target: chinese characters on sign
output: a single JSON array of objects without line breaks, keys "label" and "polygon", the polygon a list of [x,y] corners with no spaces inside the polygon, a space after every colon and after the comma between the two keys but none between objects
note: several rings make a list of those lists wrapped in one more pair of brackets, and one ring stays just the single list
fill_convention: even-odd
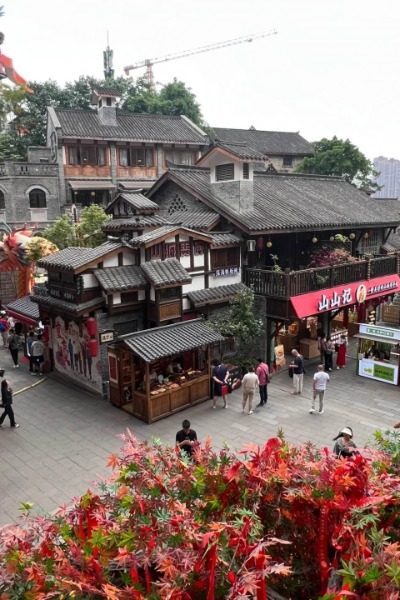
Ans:
[{"label": "chinese characters on sign", "polygon": [[344,288],[340,294],[335,290],[329,298],[327,294],[322,294],[318,306],[318,310],[319,312],[333,309],[337,309],[344,306],[354,303],[353,299],[352,292],[351,288]]},{"label": "chinese characters on sign", "polygon": [[216,277],[225,276],[234,275],[239,273],[239,267],[228,267],[226,268],[216,269],[215,274]]},{"label": "chinese characters on sign", "polygon": [[[165,243],[165,254],[166,258],[172,258],[176,257],[176,243]],[[179,245],[180,256],[190,256],[190,242],[180,242]],[[196,241],[193,242],[193,255],[200,255],[204,254],[204,248],[203,244]]]}]

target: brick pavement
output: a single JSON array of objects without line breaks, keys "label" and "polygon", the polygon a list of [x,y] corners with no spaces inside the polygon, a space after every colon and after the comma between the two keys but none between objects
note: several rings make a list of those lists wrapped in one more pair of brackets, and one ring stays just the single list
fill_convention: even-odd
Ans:
[{"label": "brick pavement", "polygon": [[211,410],[211,402],[206,402],[150,425],[145,424],[109,404],[73,386],[50,377],[41,381],[29,375],[26,364],[12,370],[9,352],[0,348],[0,365],[6,368],[6,376],[11,383],[15,393],[14,410],[21,427],[15,430],[8,428],[8,418],[0,432],[0,525],[17,520],[18,506],[23,501],[33,501],[37,512],[54,510],[58,506],[71,500],[73,496],[82,494],[93,483],[109,473],[106,467],[107,457],[120,449],[121,443],[119,436],[128,427],[140,440],[158,438],[172,445],[183,418],[189,418],[200,439],[211,436],[215,448],[220,448],[226,443],[236,450],[251,442],[262,444],[281,427],[290,443],[298,444],[311,440],[318,445],[332,446],[332,438],[342,426],[349,425],[355,430],[355,442],[360,446],[370,443],[374,430],[390,428],[400,417],[400,389],[396,387],[355,376],[355,361],[350,359],[347,369],[333,372],[327,395],[324,415],[310,415],[312,365],[307,366],[304,394],[300,397],[290,395],[291,382],[286,372],[274,377],[269,387],[269,405],[259,409],[251,416],[242,414],[240,390],[230,396],[229,408],[225,411],[220,404],[216,410]]}]

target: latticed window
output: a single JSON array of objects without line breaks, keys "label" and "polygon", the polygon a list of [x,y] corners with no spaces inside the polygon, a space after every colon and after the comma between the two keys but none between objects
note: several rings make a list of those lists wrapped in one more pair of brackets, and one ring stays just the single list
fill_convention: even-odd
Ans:
[{"label": "latticed window", "polygon": [[168,214],[173,214],[174,212],[181,211],[186,211],[187,207],[185,203],[180,197],[177,193],[170,203],[168,209]]},{"label": "latticed window", "polygon": [[32,189],[29,193],[29,200],[30,208],[46,208],[47,204],[46,197],[46,193],[42,190],[38,188],[34,188],[36,189]]},{"label": "latticed window", "polygon": [[234,178],[234,163],[229,163],[225,164],[217,165],[215,170],[216,176],[216,181],[220,181],[233,180]]},{"label": "latticed window", "polygon": [[249,165],[248,163],[244,163],[243,166],[243,179],[249,179]]}]

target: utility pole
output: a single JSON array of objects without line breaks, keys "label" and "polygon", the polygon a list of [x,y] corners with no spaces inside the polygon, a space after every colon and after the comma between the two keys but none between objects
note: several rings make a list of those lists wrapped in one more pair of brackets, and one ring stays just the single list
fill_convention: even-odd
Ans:
[{"label": "utility pole", "polygon": [[107,30],[107,47],[105,51],[103,52],[104,70],[104,76],[105,80],[114,79],[113,58],[113,51],[114,50],[110,49],[109,42],[109,33]]}]

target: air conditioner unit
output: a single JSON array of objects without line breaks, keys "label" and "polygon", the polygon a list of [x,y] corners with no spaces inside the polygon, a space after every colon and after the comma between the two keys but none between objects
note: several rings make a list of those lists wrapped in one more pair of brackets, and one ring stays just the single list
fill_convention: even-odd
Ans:
[{"label": "air conditioner unit", "polygon": [[256,241],[251,239],[247,240],[247,251],[250,252],[254,252],[256,249]]}]

